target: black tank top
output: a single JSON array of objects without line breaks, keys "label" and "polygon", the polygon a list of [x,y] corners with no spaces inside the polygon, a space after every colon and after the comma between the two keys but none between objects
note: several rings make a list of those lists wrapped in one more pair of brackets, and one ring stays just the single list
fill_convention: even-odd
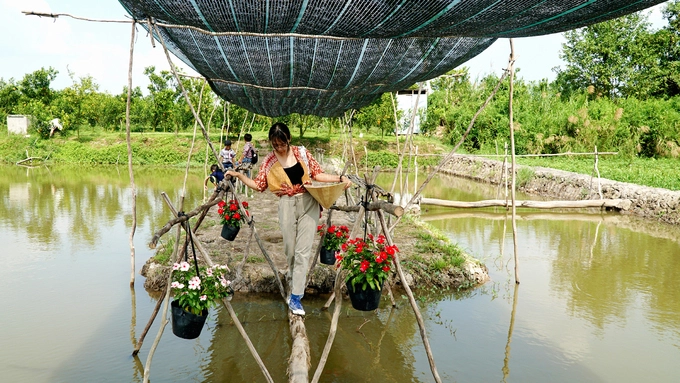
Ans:
[{"label": "black tank top", "polygon": [[296,164],[288,168],[283,168],[286,173],[292,184],[293,185],[301,185],[302,183],[302,177],[304,174],[304,170],[300,163],[296,161]]}]

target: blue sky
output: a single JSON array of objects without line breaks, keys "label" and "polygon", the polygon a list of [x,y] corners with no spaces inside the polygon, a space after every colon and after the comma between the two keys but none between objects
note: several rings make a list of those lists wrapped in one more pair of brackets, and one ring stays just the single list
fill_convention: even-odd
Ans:
[{"label": "blue sky", "polygon": [[[124,20],[126,13],[117,0],[0,0],[0,23],[3,27],[3,32],[0,36],[0,51],[3,57],[0,61],[0,78],[19,80],[26,74],[50,65],[60,72],[52,87],[59,89],[71,85],[72,81],[68,74],[69,70],[78,78],[91,74],[100,86],[100,90],[115,94],[120,93],[127,82],[131,26],[127,24],[95,23],[64,17],[54,19],[25,16],[21,11],[30,11],[71,14],[75,16],[96,19]],[[564,41],[560,33],[544,36],[514,39],[516,67],[520,69],[519,76],[528,81],[535,81],[545,78],[553,80],[555,75],[551,68],[562,65],[558,54]],[[144,91],[148,83],[142,71],[146,67],[152,65],[159,69],[169,69],[168,64],[162,49],[158,44],[152,49],[149,37],[142,28],[138,28],[134,59],[133,86],[140,86]],[[481,77],[490,73],[500,74],[506,66],[510,50],[508,39],[501,39],[481,54],[463,65],[469,67],[472,78]],[[656,29],[663,26],[665,21],[661,18],[660,5],[653,8],[650,19]],[[188,74],[189,69],[182,65]]]}]

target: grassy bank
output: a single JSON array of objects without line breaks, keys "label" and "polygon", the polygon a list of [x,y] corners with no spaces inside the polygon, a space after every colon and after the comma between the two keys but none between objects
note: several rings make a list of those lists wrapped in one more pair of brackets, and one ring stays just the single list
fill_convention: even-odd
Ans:
[{"label": "grassy bank", "polygon": [[[673,190],[680,190],[680,159],[660,159],[624,158],[620,156],[600,156],[598,163],[598,169],[601,177],[617,181]],[[523,165],[547,167],[584,174],[595,175],[593,157],[546,157],[542,158],[518,158],[518,163]]]},{"label": "grassy bank", "polygon": [[[48,140],[12,135],[0,139],[0,158],[3,163],[13,164],[28,157],[47,159],[46,164],[92,165],[127,164],[127,142],[124,134],[89,131],[81,132],[80,136],[58,136]],[[396,168],[398,162],[396,138],[392,136],[367,135],[344,142],[341,135],[329,136],[327,132],[308,130],[302,139],[293,137],[293,143],[305,145],[317,156],[323,151],[324,157],[340,157],[354,153],[359,169],[371,168],[377,165],[386,170]],[[134,165],[185,166],[191,148],[190,160],[193,166],[201,166],[205,163],[215,163],[214,157],[208,151],[204,138],[199,134],[192,150],[192,135],[187,133],[135,133],[131,136]],[[617,181],[676,190],[680,190],[680,159],[668,159],[628,158],[621,156],[601,156],[598,165],[601,177]],[[532,166],[540,166],[586,174],[593,174],[593,157],[565,157],[519,158],[517,163]],[[433,137],[416,136],[412,144],[418,147],[419,156],[417,162],[419,166],[434,166],[452,147]],[[262,155],[269,150],[266,132],[251,132]],[[221,138],[219,133],[211,136],[214,147],[219,151]],[[238,153],[243,141],[237,143],[237,137],[230,137],[235,143],[233,147]],[[399,138],[402,148],[404,138]]]}]

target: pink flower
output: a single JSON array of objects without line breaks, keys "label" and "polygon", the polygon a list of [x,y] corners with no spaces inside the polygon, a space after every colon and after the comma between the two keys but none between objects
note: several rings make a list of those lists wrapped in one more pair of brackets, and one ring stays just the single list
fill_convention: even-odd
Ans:
[{"label": "pink flower", "polygon": [[187,262],[184,261],[180,263],[180,268],[179,266],[180,271],[188,271],[190,268],[190,264]]},{"label": "pink flower", "polygon": [[207,300],[207,296],[205,295],[201,295],[199,299],[202,301],[203,301]]},{"label": "pink flower", "polygon": [[209,276],[213,276],[213,272],[212,268],[208,268],[206,271],[206,274]]},{"label": "pink flower", "polygon": [[201,281],[199,277],[195,276],[191,278],[191,279],[189,282],[188,288],[192,290],[196,290],[200,289],[200,283]]},{"label": "pink flower", "polygon": [[174,271],[175,270],[179,270],[180,266],[180,264],[176,263],[174,263],[173,266],[172,270]]}]

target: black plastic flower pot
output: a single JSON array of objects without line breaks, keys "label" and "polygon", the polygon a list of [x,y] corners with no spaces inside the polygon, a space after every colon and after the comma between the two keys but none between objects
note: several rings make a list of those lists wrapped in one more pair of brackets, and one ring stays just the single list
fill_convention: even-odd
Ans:
[{"label": "black plastic flower pot", "polygon": [[220,236],[229,241],[233,241],[236,237],[240,229],[240,227],[239,226],[235,226],[228,224],[224,224],[222,228],[221,234],[222,235]]},{"label": "black plastic flower pot", "polygon": [[346,284],[347,289],[353,308],[360,311],[373,311],[379,307],[382,291],[382,286],[376,290],[368,288],[363,291],[359,285],[354,290],[351,284],[351,281],[347,281]]},{"label": "black plastic flower pot", "polygon": [[334,265],[336,260],[335,255],[336,251],[334,250],[330,250],[323,247],[322,246],[320,253],[320,262],[323,264],[330,265]]},{"label": "black plastic flower pot", "polygon": [[200,335],[208,314],[208,310],[204,309],[201,316],[188,312],[181,308],[175,299],[171,303],[172,332],[177,336],[184,339],[195,339]]}]

